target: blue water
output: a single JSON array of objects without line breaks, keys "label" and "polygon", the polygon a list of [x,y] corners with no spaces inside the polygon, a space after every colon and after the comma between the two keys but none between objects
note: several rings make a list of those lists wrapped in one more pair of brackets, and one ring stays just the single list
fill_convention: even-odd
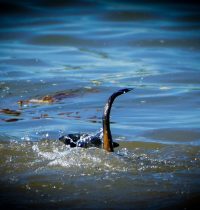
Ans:
[{"label": "blue water", "polygon": [[[0,129],[1,168],[0,169],[2,188],[0,195],[2,205],[32,208],[40,207],[62,209],[85,208],[136,209],[187,208],[197,202],[200,195],[200,151],[200,107],[200,24],[199,5],[178,2],[128,1],[67,1],[61,0],[53,1],[41,0],[18,2],[8,0],[0,3]],[[62,134],[82,132],[93,134],[102,129],[101,121],[104,105],[108,97],[115,91],[123,87],[134,88],[134,91],[119,97],[113,105],[111,116],[111,128],[113,137],[120,145],[113,154],[107,154],[103,150],[92,148],[88,150],[80,149],[71,149],[57,141]],[[50,103],[41,101],[46,95],[55,99]],[[4,109],[13,110],[9,113]],[[23,102],[20,106],[19,101]]]}]

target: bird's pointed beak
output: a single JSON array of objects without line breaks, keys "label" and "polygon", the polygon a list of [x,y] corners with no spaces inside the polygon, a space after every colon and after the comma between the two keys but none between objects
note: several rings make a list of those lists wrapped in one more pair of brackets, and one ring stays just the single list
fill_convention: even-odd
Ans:
[{"label": "bird's pointed beak", "polygon": [[134,88],[127,88],[127,92],[134,90]]},{"label": "bird's pointed beak", "polygon": [[123,94],[133,90],[133,88],[124,88],[126,89],[122,89],[119,91],[123,93]]}]

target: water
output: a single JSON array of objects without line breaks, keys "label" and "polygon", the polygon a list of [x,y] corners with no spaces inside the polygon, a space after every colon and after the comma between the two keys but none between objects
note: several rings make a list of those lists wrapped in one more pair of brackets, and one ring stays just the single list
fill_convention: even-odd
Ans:
[{"label": "water", "polygon": [[[199,6],[194,4],[166,3],[143,2],[119,1],[55,1],[38,0],[17,3],[13,1],[1,1],[0,44],[0,147],[0,177],[1,188],[0,192],[1,206],[29,209],[78,209],[82,208],[117,209],[189,209],[199,204],[200,190],[200,133],[199,129],[200,79],[200,39]],[[113,105],[111,120],[111,128],[114,140],[121,145],[112,154],[96,148],[84,149],[78,148],[70,149],[57,140],[63,134],[82,132],[93,134],[100,130],[103,107],[108,97],[115,91],[123,87],[136,88],[131,92],[119,97]],[[52,102],[42,100],[46,96],[51,96]]]}]

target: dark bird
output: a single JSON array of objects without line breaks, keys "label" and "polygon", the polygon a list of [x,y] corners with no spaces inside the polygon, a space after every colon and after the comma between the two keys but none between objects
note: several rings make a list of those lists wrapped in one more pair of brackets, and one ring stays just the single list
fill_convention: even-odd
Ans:
[{"label": "dark bird", "polygon": [[65,135],[59,138],[60,141],[67,145],[70,145],[70,147],[81,147],[85,148],[92,147],[104,147],[102,148],[109,152],[113,152],[115,147],[119,147],[119,143],[113,142],[110,127],[110,114],[113,102],[118,96],[133,90],[132,88],[124,88],[126,89],[121,89],[111,95],[105,105],[103,114],[102,118],[103,128],[103,142],[102,139],[102,132],[97,133],[96,135],[92,136],[88,134],[79,134],[81,133],[75,134],[71,134]]}]

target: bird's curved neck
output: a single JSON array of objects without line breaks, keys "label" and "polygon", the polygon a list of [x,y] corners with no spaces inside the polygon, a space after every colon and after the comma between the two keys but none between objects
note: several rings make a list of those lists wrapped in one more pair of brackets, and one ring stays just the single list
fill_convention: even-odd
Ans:
[{"label": "bird's curved neck", "polygon": [[103,149],[105,149],[107,151],[112,152],[114,151],[113,146],[112,137],[110,129],[110,113],[112,105],[112,104],[114,100],[111,96],[106,104],[104,108],[103,119]]},{"label": "bird's curved neck", "polygon": [[110,125],[110,114],[112,105],[116,97],[118,97],[118,96],[128,92],[132,90],[132,88],[124,88],[126,89],[122,89],[112,94],[108,100],[104,108],[104,110],[102,119],[103,123],[103,149],[104,149],[109,152],[113,152],[114,151],[113,147],[112,134],[111,136]]}]

